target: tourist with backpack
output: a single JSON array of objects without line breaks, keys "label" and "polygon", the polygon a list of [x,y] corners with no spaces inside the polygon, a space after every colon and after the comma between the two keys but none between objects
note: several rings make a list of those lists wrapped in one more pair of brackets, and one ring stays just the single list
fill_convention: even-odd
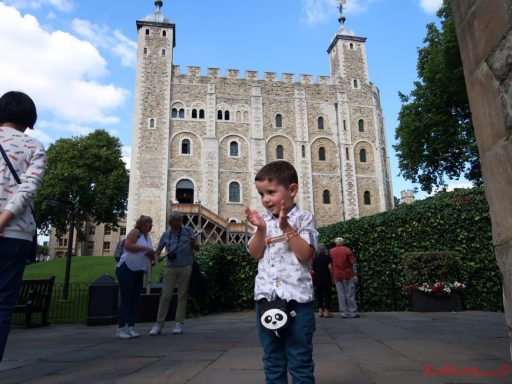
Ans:
[{"label": "tourist with backpack", "polygon": [[120,303],[118,309],[118,328],[116,332],[116,337],[122,339],[128,339],[140,336],[134,329],[140,295],[143,287],[143,279],[144,273],[148,271],[155,254],[149,232],[151,231],[153,222],[151,217],[142,215],[136,222],[135,226],[127,235],[124,245],[124,250],[118,263],[116,269],[116,273],[120,289]]}]

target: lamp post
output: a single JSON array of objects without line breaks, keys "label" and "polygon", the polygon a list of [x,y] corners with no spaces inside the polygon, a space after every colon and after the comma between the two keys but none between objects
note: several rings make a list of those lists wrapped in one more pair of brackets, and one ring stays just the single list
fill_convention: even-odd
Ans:
[{"label": "lamp post", "polygon": [[79,197],[76,197],[70,205],[70,216],[69,220],[68,241],[66,264],[64,283],[63,290],[63,301],[67,301],[68,299],[69,284],[71,263],[72,251],[74,233],[75,215],[78,209],[78,205]]}]

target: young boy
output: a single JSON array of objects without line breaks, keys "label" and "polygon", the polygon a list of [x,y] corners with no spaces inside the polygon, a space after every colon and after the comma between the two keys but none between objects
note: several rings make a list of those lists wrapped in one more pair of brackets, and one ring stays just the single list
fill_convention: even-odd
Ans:
[{"label": "young boy", "polygon": [[[311,213],[303,211],[293,203],[299,189],[296,169],[286,161],[275,161],[264,166],[256,175],[255,182],[262,204],[267,211],[262,214],[248,208],[244,209],[248,222],[254,226],[255,230],[248,244],[248,251],[252,257],[259,260],[258,271],[255,281],[255,293],[257,320],[260,340],[264,354],[263,358],[266,383],[278,384],[288,383],[287,370],[291,374],[294,383],[315,383],[312,340],[315,329],[314,306],[314,294],[309,265],[316,249],[318,238],[314,217]],[[296,314],[287,328],[276,333],[263,327],[259,319],[259,304],[276,298],[285,299]]]}]

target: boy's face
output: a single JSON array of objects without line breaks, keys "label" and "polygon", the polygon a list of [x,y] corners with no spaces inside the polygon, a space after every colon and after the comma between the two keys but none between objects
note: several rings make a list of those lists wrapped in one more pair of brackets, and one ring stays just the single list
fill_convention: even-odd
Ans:
[{"label": "boy's face", "polygon": [[268,181],[270,180],[264,180],[262,181],[256,181],[255,184],[261,199],[262,204],[272,215],[278,216],[282,206],[284,206],[285,213],[287,213],[293,208],[294,200],[298,190],[298,184],[292,183],[287,189],[276,180]]}]

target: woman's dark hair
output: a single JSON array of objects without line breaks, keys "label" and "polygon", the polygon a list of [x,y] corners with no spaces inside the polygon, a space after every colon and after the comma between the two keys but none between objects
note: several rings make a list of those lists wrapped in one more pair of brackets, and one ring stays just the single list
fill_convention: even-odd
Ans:
[{"label": "woman's dark hair", "polygon": [[16,91],[9,91],[0,98],[0,124],[7,123],[11,123],[32,129],[37,119],[36,107],[32,99],[24,93]]}]

